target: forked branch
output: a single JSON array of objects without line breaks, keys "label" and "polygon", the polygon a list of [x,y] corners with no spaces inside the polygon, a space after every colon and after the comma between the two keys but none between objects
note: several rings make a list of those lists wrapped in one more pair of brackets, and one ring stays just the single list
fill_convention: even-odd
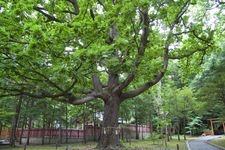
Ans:
[{"label": "forked branch", "polygon": [[38,11],[39,12],[45,16],[45,18],[46,16],[48,20],[46,21],[50,21],[61,22],[59,23],[63,22],[52,15],[50,15],[46,9],[41,7],[35,6],[34,5],[34,10]]},{"label": "forked branch", "polygon": [[132,71],[131,71],[125,81],[120,84],[117,88],[117,90],[121,90],[125,88],[134,80],[135,76],[135,74],[141,62],[141,59],[145,52],[145,50],[147,46],[148,42],[149,28],[149,24],[150,22],[148,14],[148,10],[143,10],[145,11],[140,11],[141,14],[143,19],[143,25],[141,38],[140,43],[134,64]]}]

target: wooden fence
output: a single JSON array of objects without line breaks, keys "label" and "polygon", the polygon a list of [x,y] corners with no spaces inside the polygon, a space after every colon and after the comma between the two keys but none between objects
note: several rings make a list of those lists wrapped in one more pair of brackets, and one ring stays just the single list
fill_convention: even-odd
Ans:
[{"label": "wooden fence", "polygon": [[[53,128],[45,129],[38,128],[24,129],[18,128],[16,132],[16,136],[17,140],[23,139],[22,143],[25,143],[27,138],[34,139],[40,142],[36,142],[32,139],[30,143],[41,144],[41,140],[39,139],[44,139],[49,142],[43,142],[46,143],[54,143],[58,138],[63,139],[62,142],[63,144],[65,141],[65,139],[70,139],[71,142],[77,141],[88,140],[97,140],[100,135],[101,131],[100,127],[94,127],[89,125],[85,127],[85,130],[79,129],[63,129],[59,128],[57,129]],[[135,125],[130,125],[128,126],[119,128],[119,133],[121,138],[126,137],[126,134],[129,134],[130,138],[135,138],[136,130],[136,129]],[[149,126],[141,125],[143,126],[138,126],[138,132],[140,136],[141,137],[142,137],[151,132],[151,130]],[[10,138],[10,129],[3,129],[1,133],[0,134],[0,139]]]}]

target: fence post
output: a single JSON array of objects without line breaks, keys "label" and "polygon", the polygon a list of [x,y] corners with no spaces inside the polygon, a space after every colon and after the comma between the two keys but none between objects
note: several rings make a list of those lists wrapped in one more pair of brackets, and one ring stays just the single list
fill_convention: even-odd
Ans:
[{"label": "fence post", "polygon": [[177,150],[179,150],[179,144],[177,144]]}]

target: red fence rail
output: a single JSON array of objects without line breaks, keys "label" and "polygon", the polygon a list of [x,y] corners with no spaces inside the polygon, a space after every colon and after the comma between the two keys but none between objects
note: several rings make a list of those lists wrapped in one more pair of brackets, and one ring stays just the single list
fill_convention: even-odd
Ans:
[{"label": "red fence rail", "polygon": [[[100,127],[87,126],[85,130],[81,129],[60,129],[50,128],[46,129],[38,128],[24,129],[18,128],[16,134],[17,138],[21,137],[24,138],[31,137],[38,138],[47,137],[52,138],[59,137],[76,138],[80,139],[84,138],[84,133],[86,137],[94,137],[92,136],[98,137],[100,134]],[[138,130],[139,134],[148,133],[149,133],[153,130],[150,127],[145,125],[143,126],[139,125],[141,126],[138,126]],[[10,136],[10,129],[3,129],[0,134],[0,138],[9,138]],[[131,134],[135,134],[136,130],[136,129],[135,125],[130,125],[122,128],[126,128],[126,132],[128,130]],[[122,129],[121,127],[120,130]]]}]

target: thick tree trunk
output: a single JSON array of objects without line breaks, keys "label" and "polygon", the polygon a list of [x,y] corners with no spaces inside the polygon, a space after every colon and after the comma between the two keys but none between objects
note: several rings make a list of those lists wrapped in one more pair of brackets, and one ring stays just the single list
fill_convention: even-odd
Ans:
[{"label": "thick tree trunk", "polygon": [[118,120],[118,115],[120,103],[120,101],[119,97],[113,96],[106,101],[105,100],[104,109],[104,115],[100,138],[97,148],[103,150],[109,150],[120,149],[121,146],[119,141],[119,137]]}]

